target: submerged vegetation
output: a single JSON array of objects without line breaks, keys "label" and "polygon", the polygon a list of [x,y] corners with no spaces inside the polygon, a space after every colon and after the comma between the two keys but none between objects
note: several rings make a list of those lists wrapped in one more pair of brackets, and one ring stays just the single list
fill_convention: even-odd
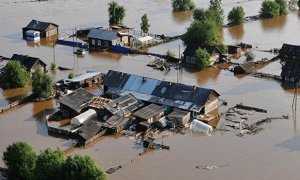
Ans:
[{"label": "submerged vegetation", "polygon": [[229,22],[236,25],[241,24],[244,22],[244,18],[245,14],[244,9],[240,6],[236,6],[238,7],[233,7],[233,9],[229,12],[228,17],[228,21],[231,21]]},{"label": "submerged vegetation", "polygon": [[42,73],[40,69],[36,69],[32,76],[32,88],[33,96],[37,98],[48,98],[51,94],[53,90],[52,84],[53,80],[52,79],[48,74]]},{"label": "submerged vegetation", "polygon": [[112,25],[117,24],[121,24],[125,16],[125,8],[123,6],[117,5],[119,4],[115,1],[113,1],[108,4],[109,22]]},{"label": "submerged vegetation", "polygon": [[194,4],[193,0],[172,0],[172,3],[173,11],[182,11],[191,10],[195,8],[195,4]]},{"label": "submerged vegetation", "polygon": [[271,0],[265,0],[264,2],[263,0],[262,6],[260,10],[259,14],[261,18],[271,18],[280,14],[280,8],[279,6],[275,1]]},{"label": "submerged vegetation", "polygon": [[207,68],[210,64],[210,54],[204,49],[198,48],[196,51],[196,63],[198,68],[201,69]]},{"label": "submerged vegetation", "polygon": [[90,157],[86,156],[77,155],[65,157],[63,152],[59,149],[53,150],[49,148],[41,152],[37,155],[33,150],[31,146],[24,142],[16,142],[8,146],[6,150],[3,154],[3,158],[4,162],[7,167],[7,175],[9,179],[20,179],[41,180],[54,179],[58,180],[67,179],[80,180],[84,179],[91,180],[107,180],[105,173],[96,166],[94,162]]},{"label": "submerged vegetation", "polygon": [[148,21],[148,17],[147,14],[145,14],[141,17],[141,21],[140,26],[143,33],[148,33],[149,31],[150,25]]}]

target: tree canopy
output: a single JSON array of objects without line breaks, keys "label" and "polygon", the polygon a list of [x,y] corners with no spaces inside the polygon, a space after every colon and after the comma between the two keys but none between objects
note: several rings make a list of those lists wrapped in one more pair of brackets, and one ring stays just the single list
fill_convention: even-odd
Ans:
[{"label": "tree canopy", "polygon": [[26,69],[20,62],[11,60],[13,61],[9,61],[6,65],[2,70],[1,76],[2,82],[2,86],[4,89],[17,88],[24,87],[27,85],[28,85],[30,77],[29,73]]},{"label": "tree canopy", "polygon": [[47,74],[42,73],[40,69],[38,69],[40,68],[36,69],[32,76],[32,88],[33,96],[37,97],[38,98],[48,98],[52,92],[53,89],[52,84],[52,78]]},{"label": "tree canopy", "polygon": [[19,180],[26,179],[32,179],[33,177],[33,172],[35,167],[36,155],[33,151],[31,146],[24,142],[17,142],[10,145],[8,146],[6,150],[3,154],[3,160],[5,164],[7,167],[7,174],[9,179],[21,179]]},{"label": "tree canopy", "polygon": [[210,54],[204,49],[198,48],[196,51],[196,63],[198,68],[201,69],[207,68],[210,64]]},{"label": "tree canopy", "polygon": [[123,20],[125,16],[125,8],[123,6],[117,5],[119,4],[115,1],[113,1],[108,4],[109,22],[111,24],[118,24],[122,23]]},{"label": "tree canopy", "polygon": [[36,180],[47,180],[60,179],[61,173],[62,165],[65,159],[64,154],[61,150],[58,149],[54,151],[52,149],[48,148],[47,149],[43,151],[37,156],[36,165],[34,176]]},{"label": "tree canopy", "polygon": [[300,0],[298,0],[298,7],[300,10]]},{"label": "tree canopy", "polygon": [[279,6],[279,13],[280,15],[284,15],[287,14],[287,4],[286,0],[275,0],[275,1]]},{"label": "tree canopy", "polygon": [[149,25],[147,14],[144,14],[141,18],[142,23],[141,21],[140,25],[142,32],[147,33],[149,32],[150,23]]},{"label": "tree canopy", "polygon": [[220,32],[215,22],[211,20],[207,20],[201,21],[195,20],[187,30],[187,31],[182,37],[183,42],[187,45],[188,44],[210,45],[212,46],[217,45],[220,34]]},{"label": "tree canopy", "polygon": [[233,7],[233,9],[229,12],[228,17],[228,21],[229,21],[234,24],[242,24],[244,22],[244,18],[245,14],[244,9],[240,6],[236,6],[238,7]]},{"label": "tree canopy", "polygon": [[80,180],[84,179],[89,180],[106,180],[106,177],[104,173],[98,169],[94,162],[90,157],[86,156],[85,156],[76,155],[72,157],[70,155],[63,164],[62,171],[62,178],[65,179]]},{"label": "tree canopy", "polygon": [[191,10],[195,8],[195,4],[194,4],[193,0],[172,0],[172,3],[173,11],[182,11]]},{"label": "tree canopy", "polygon": [[220,29],[223,27],[224,21],[224,12],[221,6],[221,0],[210,0],[210,4],[208,10],[210,11],[211,15],[214,19]]},{"label": "tree canopy", "polygon": [[263,18],[271,18],[275,16],[279,15],[280,12],[279,7],[279,6],[275,1],[271,0],[265,0],[264,2],[263,0],[262,6],[260,10],[260,17]]}]

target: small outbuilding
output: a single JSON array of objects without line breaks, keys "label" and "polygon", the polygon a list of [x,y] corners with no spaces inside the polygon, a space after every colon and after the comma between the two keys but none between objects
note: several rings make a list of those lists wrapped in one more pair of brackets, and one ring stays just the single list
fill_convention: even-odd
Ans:
[{"label": "small outbuilding", "polygon": [[88,41],[90,50],[101,50],[110,49],[112,45],[120,45],[121,43],[121,36],[117,33],[119,32],[108,30],[102,29],[98,29],[94,28],[96,29],[91,29],[87,37],[88,37]]},{"label": "small outbuilding", "polygon": [[143,121],[147,121],[148,123],[152,123],[158,120],[162,117],[164,116],[164,111],[165,111],[164,107],[155,104],[151,104],[139,110],[132,114],[140,120]]},{"label": "small outbuilding", "polygon": [[95,110],[91,109],[90,109],[86,111],[71,119],[71,125],[75,126],[79,126],[83,124],[85,124],[83,123],[89,120],[93,120],[91,119],[96,120],[97,118],[97,112]]},{"label": "small outbuilding", "polygon": [[92,85],[92,84],[96,84],[101,82],[104,75],[102,74],[104,73],[98,72],[89,71],[87,72],[82,74],[78,76],[71,79],[65,79],[64,81],[69,88],[71,88],[75,89],[81,87],[88,87]]},{"label": "small outbuilding", "polygon": [[27,55],[12,54],[14,55],[10,58],[10,60],[15,61],[17,61],[21,63],[27,70],[31,75],[36,69],[40,69],[44,74],[47,70],[46,69],[47,64],[44,62],[39,58],[33,57],[31,57]]},{"label": "small outbuilding", "polygon": [[40,34],[40,38],[44,38],[49,37],[54,35],[58,35],[58,25],[53,23],[48,22],[44,22],[36,20],[32,20],[27,26],[22,29],[23,31],[23,39],[27,39],[27,34],[26,36],[27,31],[38,31]]},{"label": "small outbuilding", "polygon": [[106,133],[107,129],[102,127],[102,126],[97,123],[96,121],[90,120],[91,121],[87,121],[84,125],[79,128],[77,132],[78,134],[78,142],[77,142],[79,146],[84,146],[98,138]]},{"label": "small outbuilding", "polygon": [[237,74],[241,74],[252,73],[256,68],[256,64],[253,62],[245,62],[245,63],[235,66],[233,70],[235,75]]},{"label": "small outbuilding", "polygon": [[242,51],[240,46],[228,45],[228,54],[233,54],[239,56],[240,56]]},{"label": "small outbuilding", "polygon": [[175,122],[176,125],[183,125],[187,124],[190,120],[190,112],[186,111],[179,110],[175,110],[173,111],[169,114],[167,115],[167,119],[171,121]]}]

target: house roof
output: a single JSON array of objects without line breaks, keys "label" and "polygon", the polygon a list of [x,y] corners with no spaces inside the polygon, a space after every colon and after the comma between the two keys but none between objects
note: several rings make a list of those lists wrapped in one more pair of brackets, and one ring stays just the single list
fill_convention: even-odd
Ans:
[{"label": "house roof", "polygon": [[285,65],[284,65],[282,69],[281,76],[285,77],[292,78],[299,80],[300,80],[300,62],[292,61],[287,61]]},{"label": "house roof", "polygon": [[79,133],[79,136],[86,140],[89,140],[90,139],[97,134],[101,130],[101,126],[98,125],[97,122],[96,122],[92,120],[88,121],[83,125],[83,126],[78,129]]},{"label": "house roof", "polygon": [[94,95],[91,93],[85,90],[85,89],[80,88],[65,96],[61,99],[60,98],[59,103],[64,105],[70,108],[79,113],[82,109],[86,107],[91,100],[93,99]]},{"label": "house roof", "polygon": [[15,61],[19,61],[21,64],[25,66],[28,71],[30,71],[33,66],[38,62],[39,62],[45,66],[47,66],[46,63],[45,63],[39,58],[33,57],[29,57],[31,56],[25,55],[13,54],[13,55],[10,59]]},{"label": "house roof", "polygon": [[23,28],[29,29],[41,31],[45,31],[50,25],[54,25],[54,26],[58,27],[58,25],[53,23],[48,22],[44,22],[36,20],[32,20],[26,27]]},{"label": "house roof", "polygon": [[198,48],[205,49],[211,56],[213,53],[217,53],[221,54],[221,51],[217,48],[213,46],[204,45],[194,44],[189,44],[191,45],[187,45],[187,46],[183,53],[186,56],[195,56],[197,48],[198,50]]},{"label": "house roof", "polygon": [[175,110],[173,111],[169,114],[166,116],[169,118],[180,118],[185,117],[185,116],[190,114],[190,112],[178,110]]},{"label": "house roof", "polygon": [[138,38],[138,42],[139,40],[142,44],[143,43],[154,39],[150,36],[144,36],[146,37],[142,37]]},{"label": "house roof", "polygon": [[70,79],[66,79],[66,81],[73,82],[78,82],[82,81],[86,79],[92,78],[96,76],[98,76],[102,74],[101,72],[87,72],[85,73],[80,75],[74,78]]},{"label": "house roof", "polygon": [[241,69],[242,68],[244,71],[248,72],[251,72],[255,67],[255,63],[253,62],[246,62],[244,63],[239,65]]},{"label": "house roof", "polygon": [[300,60],[300,47],[299,45],[283,44],[283,46],[281,48],[279,52],[279,56],[282,58],[292,60]]},{"label": "house roof", "polygon": [[131,113],[136,110],[142,106],[143,106],[143,103],[138,100],[135,96],[131,94],[128,94],[111,101],[104,105],[104,107],[114,115],[121,117],[125,116],[129,113]]},{"label": "house roof", "polygon": [[118,32],[102,29],[98,29],[94,28],[96,29],[91,29],[87,37],[90,38],[98,39],[103,40],[111,41],[116,37],[117,33]]},{"label": "house roof", "polygon": [[155,116],[163,112],[164,112],[164,108],[161,106],[155,104],[151,104],[135,112],[133,115],[139,118],[146,120],[150,119],[150,118]]},{"label": "house roof", "polygon": [[202,108],[209,99],[213,96],[220,96],[217,92],[211,89],[196,87],[198,86],[192,86],[179,83],[175,83],[151,78],[134,75],[116,71],[110,70],[104,78],[104,86],[108,87],[108,91],[105,93],[111,94],[124,95],[128,93],[131,93],[139,99],[145,101],[157,104],[161,104],[188,110],[196,109],[198,110]]}]

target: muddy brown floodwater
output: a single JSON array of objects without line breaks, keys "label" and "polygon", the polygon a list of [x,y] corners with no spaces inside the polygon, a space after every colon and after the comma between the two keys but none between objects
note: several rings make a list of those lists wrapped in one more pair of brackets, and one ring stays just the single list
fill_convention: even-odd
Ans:
[{"label": "muddy brown floodwater", "polygon": [[[254,136],[237,137],[231,132],[215,131],[211,137],[196,135],[188,133],[184,135],[172,135],[163,139],[163,143],[171,146],[170,151],[145,151],[131,140],[122,136],[111,136],[102,138],[85,148],[67,151],[71,154],[77,153],[91,156],[101,168],[106,169],[112,166],[124,164],[124,168],[109,176],[109,179],[242,179],[250,180],[255,179],[299,179],[300,153],[300,128],[299,117],[300,109],[298,104],[298,117],[287,120],[275,120],[263,126],[265,130]],[[22,0],[1,0],[0,5],[0,55],[10,57],[13,53],[26,54],[41,58],[49,65],[54,59],[53,50],[55,50],[55,64],[74,68],[77,73],[87,70],[95,70],[104,72],[113,69],[155,78],[176,81],[176,72],[173,68],[168,74],[144,66],[153,59],[146,56],[131,56],[109,53],[89,53],[83,58],[73,57],[72,48],[58,45],[53,49],[52,42],[43,41],[38,44],[28,43],[22,39],[21,28],[25,26],[33,19],[53,22],[59,25],[60,36],[66,36],[71,33],[74,27],[108,26],[107,6],[108,0],[50,0],[46,2],[27,3]],[[235,76],[232,73],[215,68],[209,68],[199,72],[191,72],[184,70],[179,75],[180,82],[203,87],[213,88],[221,94],[221,98],[227,100],[230,106],[241,102],[245,104],[260,107],[268,110],[268,114],[261,115],[261,118],[268,116],[280,116],[284,114],[292,114],[292,102],[294,90],[284,90],[280,83],[271,80],[257,79],[253,77]],[[23,140],[32,145],[37,151],[48,147],[66,149],[71,146],[71,141],[53,137],[48,135],[44,117],[58,108],[55,100],[37,103],[31,103],[17,107],[0,115],[0,155],[11,142]],[[298,12],[292,12],[288,15],[267,20],[253,22],[242,25],[223,29],[222,38],[225,44],[233,44],[241,41],[252,44],[259,49],[279,48],[284,42],[289,43],[300,44],[300,20]],[[191,21],[192,12],[172,13],[170,0],[123,0],[118,2],[126,7],[126,15],[124,23],[129,26],[139,29],[140,17],[147,12],[151,26],[150,31],[158,34],[175,35],[182,34]],[[223,7],[226,15],[233,6],[239,5],[243,6],[247,15],[256,15],[262,0],[250,1],[223,0]],[[30,93],[30,88],[1,91],[0,104],[5,105],[12,101]],[[165,53],[168,48],[176,52],[184,50],[180,40],[147,49],[152,52]],[[277,61],[264,67],[258,71],[280,74],[281,68]],[[56,80],[67,76],[68,72],[57,71],[52,73]],[[195,0],[197,7],[208,7],[209,0]],[[220,167],[212,170],[197,169],[193,166],[216,166]],[[256,52],[258,59],[270,55]],[[0,165],[5,166],[1,160]],[[224,125],[223,121],[218,126]]]}]

